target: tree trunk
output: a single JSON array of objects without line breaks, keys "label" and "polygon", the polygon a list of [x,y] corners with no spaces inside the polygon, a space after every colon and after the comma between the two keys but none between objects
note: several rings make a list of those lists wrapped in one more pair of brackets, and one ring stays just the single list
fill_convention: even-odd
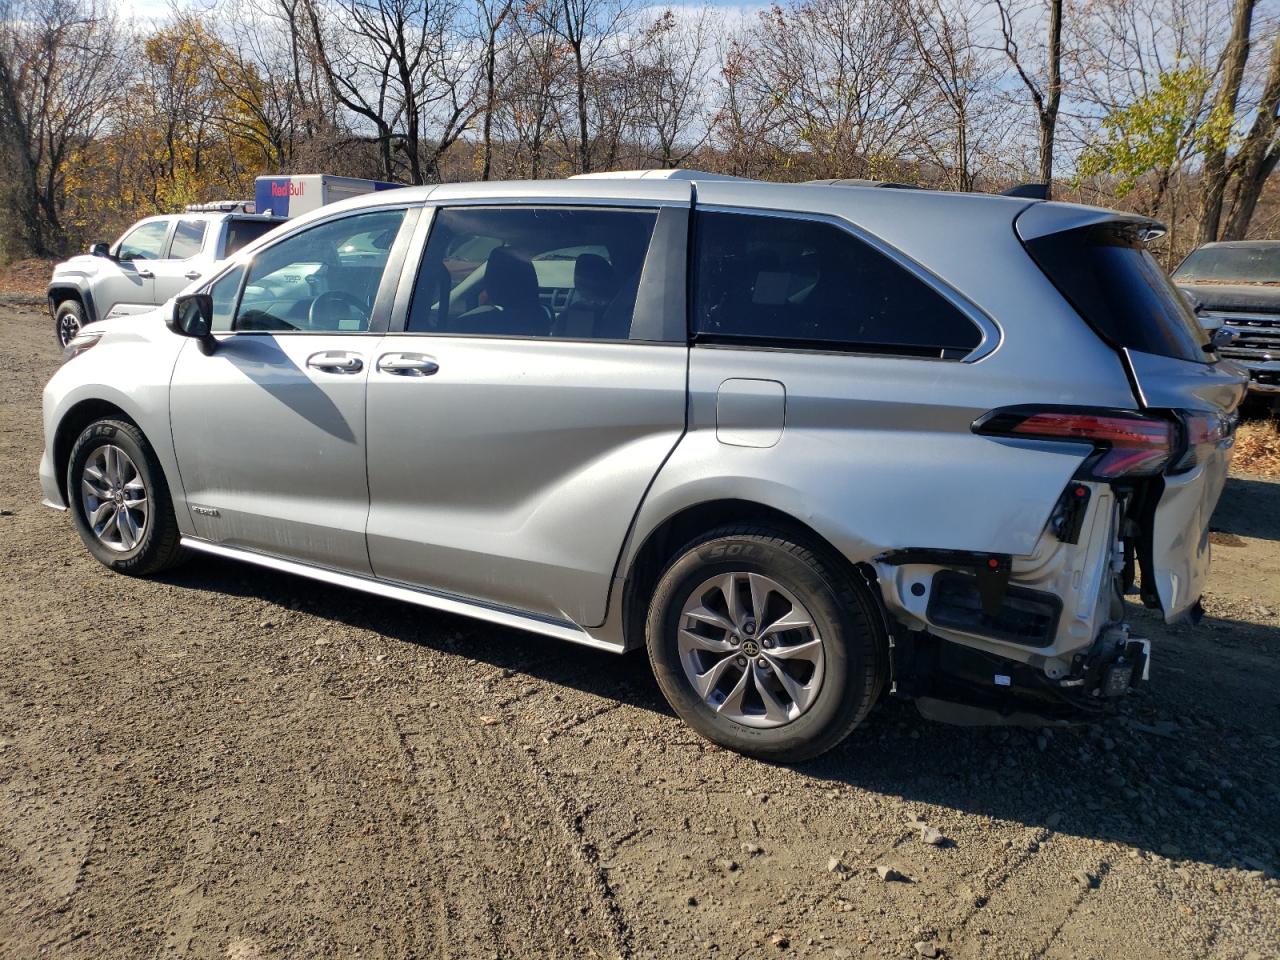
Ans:
[{"label": "tree trunk", "polygon": [[482,146],[483,154],[481,179],[486,182],[491,178],[492,158],[492,120],[495,103],[496,44],[497,24],[491,24],[488,33],[488,41],[485,66],[486,100],[485,111],[482,129]]},{"label": "tree trunk", "polygon": [[[1234,118],[1244,71],[1248,55],[1252,18],[1256,0],[1236,0],[1233,14],[1231,35],[1223,56],[1223,75],[1214,103],[1214,115]],[[1201,176],[1200,221],[1197,244],[1212,242],[1218,238],[1225,188],[1230,172],[1227,165],[1227,142],[1210,142],[1205,148]]]},{"label": "tree trunk", "polygon": [[1231,165],[1231,173],[1235,178],[1235,193],[1229,208],[1226,224],[1222,231],[1222,240],[1244,239],[1265,182],[1275,167],[1277,158],[1280,154],[1280,144],[1276,143],[1277,114],[1280,109],[1280,32],[1273,43],[1267,76],[1253,124]]},{"label": "tree trunk", "polygon": [[587,106],[586,73],[582,58],[581,44],[576,44],[574,48],[575,56],[580,155],[579,159],[580,173],[591,173],[591,162],[589,148],[589,136]]},{"label": "tree trunk", "polygon": [[1056,126],[1062,94],[1061,63],[1062,54],[1063,0],[1051,0],[1048,31],[1047,70],[1047,85],[1045,101],[1040,111],[1039,121],[1040,179],[1045,185],[1046,199],[1052,199],[1053,181],[1053,157],[1055,144]]}]

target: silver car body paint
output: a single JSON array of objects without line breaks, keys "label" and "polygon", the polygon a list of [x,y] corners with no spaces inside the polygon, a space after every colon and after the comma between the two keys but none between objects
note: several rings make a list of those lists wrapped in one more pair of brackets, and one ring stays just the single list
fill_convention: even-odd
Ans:
[{"label": "silver car body paint", "polygon": [[217,517],[197,513],[190,518],[196,535],[231,546],[278,554],[358,573],[371,573],[363,532],[368,509],[365,451],[367,363],[356,374],[327,374],[308,368],[307,358],[329,350],[372,356],[381,336],[306,335],[302,336],[232,336],[211,356],[204,355],[192,341],[181,354],[173,371],[171,417],[174,445],[189,503],[219,512]]},{"label": "silver car body paint", "polygon": [[[40,476],[48,503],[65,503],[54,460],[58,424],[83,400],[109,401],[135,420],[155,445],[174,497],[182,533],[192,547],[616,650],[642,641],[623,632],[623,587],[647,538],[684,510],[732,500],[777,510],[808,526],[853,562],[873,564],[890,614],[906,626],[1038,666],[1054,677],[1105,625],[1117,555],[1117,504],[1107,484],[1095,484],[1078,544],[1059,543],[1046,528],[1053,507],[1089,451],[1080,445],[989,438],[972,432],[972,421],[994,408],[1029,403],[1137,409],[1133,377],[1151,406],[1230,411],[1242,394],[1241,378],[1222,365],[1163,363],[1159,358],[1123,357],[1094,334],[1028,257],[1014,224],[1035,206],[1029,229],[1050,232],[1115,214],[1064,205],[973,195],[693,178],[451,184],[384,192],[327,206],[244,248],[226,269],[316,222],[380,206],[422,207],[392,296],[386,303],[385,326],[365,335],[221,336],[212,357],[165,329],[160,314],[101,324],[102,342],[55,374],[45,391],[46,450]],[[982,331],[982,343],[965,359],[942,360],[685,343],[686,222],[696,183],[697,207],[822,218],[867,239],[940,291]],[[657,209],[674,224],[650,250],[636,312],[649,320],[650,342],[542,340],[401,333],[433,210],[447,204],[637,205]],[[946,629],[928,623],[928,596],[910,591],[942,568],[926,564],[891,565],[876,559],[899,548],[930,548],[1013,555],[1012,584],[1051,591],[1064,602],[1057,635],[1042,649]],[[1161,596],[1172,619],[1198,598],[1208,560],[1207,520],[1223,483],[1227,451],[1167,483],[1154,544]],[[306,374],[306,357],[329,349],[359,353],[361,373],[339,378]],[[380,359],[406,354],[429,358],[438,368],[430,377],[398,377],[379,370]]]}]

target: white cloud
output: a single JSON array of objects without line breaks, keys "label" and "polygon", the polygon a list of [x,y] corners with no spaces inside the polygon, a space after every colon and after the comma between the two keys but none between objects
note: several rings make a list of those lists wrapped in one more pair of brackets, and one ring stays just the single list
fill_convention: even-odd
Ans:
[{"label": "white cloud", "polygon": [[171,13],[171,5],[170,0],[115,0],[111,5],[116,13],[126,20],[130,20],[142,25],[154,24],[168,19]]}]

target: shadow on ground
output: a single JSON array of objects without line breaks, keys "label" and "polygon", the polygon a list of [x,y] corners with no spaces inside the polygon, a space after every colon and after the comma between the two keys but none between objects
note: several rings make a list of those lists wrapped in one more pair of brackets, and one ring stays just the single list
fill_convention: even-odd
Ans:
[{"label": "shadow on ground", "polygon": [[[909,703],[885,699],[842,747],[797,769],[802,775],[846,784],[901,799],[1137,847],[1181,859],[1274,872],[1280,849],[1274,818],[1280,722],[1274,680],[1254,669],[1206,670],[1186,662],[1186,651],[1203,649],[1204,636],[1188,629],[1154,631],[1166,668],[1157,657],[1151,691],[1127,699],[1121,716],[1105,723],[1056,730],[1041,744],[1037,730],[951,727],[923,720]],[[201,558],[169,578],[176,587],[249,596],[453,655],[458,655],[647,710],[670,715],[642,654],[616,656],[268,571],[211,558]],[[1197,719],[1194,709],[1172,718],[1168,711],[1227,697],[1244,708],[1245,722]],[[1248,630],[1251,645],[1260,640],[1280,650],[1280,630],[1219,621],[1219,631]]]},{"label": "shadow on ground", "polygon": [[1211,524],[1211,529],[1216,532],[1273,541],[1280,541],[1280,482],[1232,476],[1228,478],[1222,497]]}]

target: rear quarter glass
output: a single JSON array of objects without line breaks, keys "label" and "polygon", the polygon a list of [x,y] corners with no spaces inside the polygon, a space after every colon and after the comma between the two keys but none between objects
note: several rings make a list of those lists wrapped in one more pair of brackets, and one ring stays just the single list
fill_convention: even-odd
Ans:
[{"label": "rear quarter glass", "polygon": [[1206,363],[1213,359],[1206,351],[1207,336],[1186,302],[1147,250],[1140,237],[1141,224],[1108,222],[1053,233],[1026,241],[1025,246],[1034,261],[1087,322],[1106,342],[1118,347],[1175,359]]}]

